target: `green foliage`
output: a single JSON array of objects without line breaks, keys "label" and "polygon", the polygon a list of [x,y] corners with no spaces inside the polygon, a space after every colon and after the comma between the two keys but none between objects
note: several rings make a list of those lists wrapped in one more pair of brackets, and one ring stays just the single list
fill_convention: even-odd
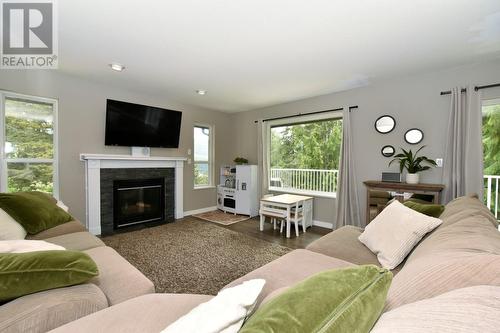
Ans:
[{"label": "green foliage", "polygon": [[195,163],[197,164],[194,164],[194,185],[197,186],[209,185],[208,164],[204,163],[204,164]]},{"label": "green foliage", "polygon": [[271,141],[270,164],[272,168],[322,169],[329,170],[338,169],[339,165],[341,138],[342,139],[342,119],[333,119],[331,120],[321,121],[295,125],[275,127],[271,129]]},{"label": "green foliage", "polygon": [[[5,129],[6,141],[10,146],[5,156],[9,159],[29,158],[32,159],[52,159],[54,156],[53,140],[52,105],[13,99],[6,99],[5,108],[6,112],[5,123]],[[29,191],[41,191],[51,193],[53,192],[53,168],[52,163],[34,163],[8,162],[8,192]]]},{"label": "green foliage", "polygon": [[423,166],[422,163],[427,163],[432,166],[436,166],[436,162],[430,159],[425,156],[418,156],[418,154],[425,146],[420,147],[414,154],[411,149],[407,151],[401,148],[403,152],[398,154],[394,156],[394,159],[390,161],[389,166],[395,161],[399,162],[400,169],[401,174],[405,168],[409,173],[416,173],[431,169],[430,166]]},{"label": "green foliage", "polygon": [[483,119],[482,136],[484,155],[484,175],[500,175],[500,104],[483,107]]}]

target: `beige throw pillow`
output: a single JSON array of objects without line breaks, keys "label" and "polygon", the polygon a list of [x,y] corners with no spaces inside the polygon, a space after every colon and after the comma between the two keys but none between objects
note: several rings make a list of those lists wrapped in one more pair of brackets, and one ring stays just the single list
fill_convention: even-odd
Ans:
[{"label": "beige throw pillow", "polygon": [[20,240],[25,238],[27,234],[26,230],[21,225],[2,209],[0,207],[0,240]]},{"label": "beige throw pillow", "polygon": [[438,296],[405,305],[383,314],[370,333],[391,333],[395,332],[402,333],[466,333],[475,332],[488,333],[499,332],[500,324],[500,287],[482,285],[454,290]]},{"label": "beige throw pillow", "polygon": [[413,210],[405,206],[398,201],[395,201],[388,206],[372,221],[366,227],[363,233],[359,236],[359,240],[373,252],[382,266],[387,269],[393,269],[400,264],[422,238],[426,234],[434,229],[442,223],[440,219],[428,216]]}]

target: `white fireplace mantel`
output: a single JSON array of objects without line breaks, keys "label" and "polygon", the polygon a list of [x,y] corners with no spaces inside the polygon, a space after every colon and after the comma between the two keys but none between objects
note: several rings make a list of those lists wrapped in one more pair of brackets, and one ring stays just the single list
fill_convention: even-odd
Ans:
[{"label": "white fireplace mantel", "polygon": [[114,168],[175,168],[175,219],[183,218],[183,168],[186,158],[182,157],[142,157],[126,155],[85,154],[80,154],[80,160],[85,163],[86,212],[86,226],[91,233],[95,235],[101,234],[101,211],[100,170]]}]

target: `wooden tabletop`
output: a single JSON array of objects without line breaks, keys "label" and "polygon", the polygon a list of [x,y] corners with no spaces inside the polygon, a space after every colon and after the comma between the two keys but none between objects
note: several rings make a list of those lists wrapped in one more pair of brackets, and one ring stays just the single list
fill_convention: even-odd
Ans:
[{"label": "wooden tabletop", "polygon": [[313,197],[304,196],[300,195],[288,194],[282,194],[280,195],[272,196],[260,199],[262,201],[275,203],[288,204],[293,204],[299,201],[303,201],[313,199]]},{"label": "wooden tabletop", "polygon": [[403,182],[400,183],[396,182],[387,182],[370,180],[362,182],[368,187],[382,188],[386,189],[409,190],[434,191],[438,192],[443,190],[445,186],[442,184],[434,184],[424,183],[414,184],[410,184]]}]

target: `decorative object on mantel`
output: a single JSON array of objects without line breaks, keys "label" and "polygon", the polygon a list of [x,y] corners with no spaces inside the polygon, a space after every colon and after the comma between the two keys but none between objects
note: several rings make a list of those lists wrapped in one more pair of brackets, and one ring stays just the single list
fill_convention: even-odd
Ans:
[{"label": "decorative object on mantel", "polygon": [[388,115],[383,115],[378,118],[375,122],[375,127],[376,131],[382,134],[386,134],[391,132],[395,127],[396,126],[396,122],[395,120],[392,116]]},{"label": "decorative object on mantel", "polygon": [[241,157],[237,157],[232,161],[238,165],[243,165],[248,164],[248,159]]},{"label": "decorative object on mantel", "polygon": [[216,210],[208,212],[192,215],[195,217],[204,220],[224,225],[229,225],[240,222],[250,219],[250,216],[246,215],[239,215],[230,213],[226,213],[220,210]]},{"label": "decorative object on mantel", "polygon": [[381,150],[381,154],[385,157],[392,157],[395,153],[395,148],[391,145],[384,145]]},{"label": "decorative object on mantel", "polygon": [[[390,161],[389,166],[394,162],[398,160],[400,167],[401,174],[405,168],[407,170],[406,181],[409,184],[419,184],[419,176],[418,172],[429,170],[431,166],[436,166],[436,162],[433,160],[425,156],[417,156],[420,150],[422,150],[425,146],[420,147],[414,154],[411,149],[407,151],[401,148],[403,152],[396,155],[394,159]],[[423,166],[422,163],[426,163],[432,165],[430,166]]]},{"label": "decorative object on mantel", "polygon": [[423,132],[419,129],[415,128],[412,128],[407,131],[404,136],[405,141],[410,144],[417,144],[421,142],[423,140],[424,136]]}]

